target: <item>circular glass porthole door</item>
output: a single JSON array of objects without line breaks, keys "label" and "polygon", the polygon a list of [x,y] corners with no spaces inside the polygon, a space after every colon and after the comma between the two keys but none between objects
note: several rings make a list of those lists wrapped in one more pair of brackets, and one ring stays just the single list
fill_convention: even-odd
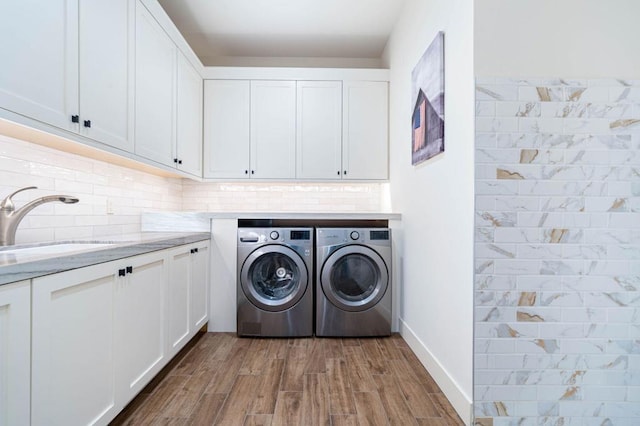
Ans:
[{"label": "circular glass porthole door", "polygon": [[379,254],[365,246],[351,245],[340,248],[329,256],[322,267],[321,276],[321,286],[325,295],[334,305],[343,310],[355,312],[366,310],[377,304],[386,292],[389,280],[387,267]]},{"label": "circular glass porthole door", "polygon": [[301,257],[294,251],[286,246],[274,245],[268,245],[260,248],[251,253],[245,261],[241,270],[241,285],[246,297],[256,306],[267,311],[283,311],[293,306],[301,299],[305,292],[308,284],[308,271]]}]

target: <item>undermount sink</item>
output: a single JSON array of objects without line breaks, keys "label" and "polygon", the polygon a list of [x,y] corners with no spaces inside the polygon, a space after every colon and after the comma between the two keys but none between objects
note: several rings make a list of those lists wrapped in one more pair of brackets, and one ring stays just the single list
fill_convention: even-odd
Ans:
[{"label": "undermount sink", "polygon": [[0,248],[0,260],[8,261],[11,263],[16,263],[38,257],[52,257],[77,252],[92,251],[113,246],[118,243],[100,242],[63,242],[44,245],[25,247],[17,247],[13,248],[9,247],[4,248]]}]

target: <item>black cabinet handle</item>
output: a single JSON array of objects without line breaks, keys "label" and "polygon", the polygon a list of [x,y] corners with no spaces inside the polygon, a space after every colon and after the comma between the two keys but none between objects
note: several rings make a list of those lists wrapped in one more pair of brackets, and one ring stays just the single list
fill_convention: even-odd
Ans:
[{"label": "black cabinet handle", "polygon": [[193,250],[196,250],[192,248],[191,250],[190,248],[190,252],[192,255],[195,251]]},{"label": "black cabinet handle", "polygon": [[71,117],[71,121],[74,123],[79,123],[79,115],[72,115]]},{"label": "black cabinet handle", "polygon": [[178,160],[178,164],[182,164],[182,160]]},{"label": "black cabinet handle", "polygon": [[248,174],[248,170],[245,170],[244,173],[247,174]]},{"label": "black cabinet handle", "polygon": [[340,171],[337,171],[337,175],[340,175],[341,174]]},{"label": "black cabinet handle", "polygon": [[343,175],[347,175],[347,171],[345,169],[343,172]]},{"label": "black cabinet handle", "polygon": [[198,253],[198,248],[195,248],[194,251],[196,253]]},{"label": "black cabinet handle", "polygon": [[90,128],[91,126],[91,120],[84,120],[84,127]]},{"label": "black cabinet handle", "polygon": [[133,271],[133,267],[131,266],[127,266],[126,269],[126,273],[132,273]]},{"label": "black cabinet handle", "polygon": [[178,159],[176,158],[174,158],[173,161],[174,163],[178,163]]},{"label": "black cabinet handle", "polygon": [[251,170],[251,173],[252,175],[256,173],[255,172],[254,170]]},{"label": "black cabinet handle", "polygon": [[118,272],[118,276],[122,277],[126,275],[126,270],[124,269],[119,269]]}]

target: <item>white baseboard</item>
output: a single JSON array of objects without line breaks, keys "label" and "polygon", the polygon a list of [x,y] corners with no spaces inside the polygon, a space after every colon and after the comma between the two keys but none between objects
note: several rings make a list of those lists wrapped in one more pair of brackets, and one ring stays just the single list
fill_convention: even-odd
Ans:
[{"label": "white baseboard", "polygon": [[406,323],[401,318],[399,321],[399,331],[401,335],[436,382],[462,420],[467,425],[471,425],[472,421],[473,406],[473,402],[467,395],[450,376],[440,363]]}]

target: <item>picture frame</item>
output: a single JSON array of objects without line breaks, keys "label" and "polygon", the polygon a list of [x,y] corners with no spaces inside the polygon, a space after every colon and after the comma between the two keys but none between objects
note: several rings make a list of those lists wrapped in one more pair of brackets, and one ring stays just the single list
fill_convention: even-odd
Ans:
[{"label": "picture frame", "polygon": [[444,118],[444,103],[445,99],[444,86],[444,32],[440,31],[425,51],[412,71],[412,94],[413,108],[411,121],[412,125],[411,158],[412,165],[417,165],[439,154],[444,152]]}]

